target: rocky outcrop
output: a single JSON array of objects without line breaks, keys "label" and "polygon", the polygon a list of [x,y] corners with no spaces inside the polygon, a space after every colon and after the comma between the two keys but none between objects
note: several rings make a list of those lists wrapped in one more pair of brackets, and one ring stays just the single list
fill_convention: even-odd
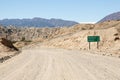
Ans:
[{"label": "rocky outcrop", "polygon": [[1,38],[1,43],[5,46],[11,49],[18,51],[18,50],[13,44],[11,41],[4,38]]},{"label": "rocky outcrop", "polygon": [[19,52],[19,50],[13,45],[11,41],[4,38],[0,38],[0,62],[4,62],[5,60],[9,59],[14,56],[18,54]]}]

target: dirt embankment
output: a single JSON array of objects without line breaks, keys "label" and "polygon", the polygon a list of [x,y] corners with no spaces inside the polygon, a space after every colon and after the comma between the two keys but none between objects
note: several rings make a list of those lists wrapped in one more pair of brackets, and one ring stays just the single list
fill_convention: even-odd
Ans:
[{"label": "dirt embankment", "polygon": [[11,41],[4,38],[1,38],[0,41],[0,62],[3,62],[8,59],[14,56],[19,53],[19,49],[18,49],[13,45]]}]

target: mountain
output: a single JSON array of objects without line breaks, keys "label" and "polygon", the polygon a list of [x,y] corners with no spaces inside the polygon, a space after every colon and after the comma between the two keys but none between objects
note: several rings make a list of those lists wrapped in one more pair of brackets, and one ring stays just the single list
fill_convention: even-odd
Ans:
[{"label": "mountain", "polygon": [[99,23],[112,20],[120,20],[120,12],[115,12],[117,13],[113,13],[104,17],[104,18],[97,22]]},{"label": "mountain", "polygon": [[18,26],[26,27],[24,26],[29,27],[59,27],[68,26],[72,26],[79,23],[76,23],[78,22],[65,20],[59,19],[52,19],[54,18],[51,19],[37,18],[38,17],[31,19],[6,19],[0,20],[0,24],[4,26],[11,26],[9,25],[20,27]]}]

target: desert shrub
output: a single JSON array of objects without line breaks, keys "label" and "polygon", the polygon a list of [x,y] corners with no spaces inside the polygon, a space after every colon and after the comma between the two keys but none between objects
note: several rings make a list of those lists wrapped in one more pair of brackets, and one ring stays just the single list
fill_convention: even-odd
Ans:
[{"label": "desert shrub", "polygon": [[25,37],[22,37],[21,41],[25,41]]},{"label": "desert shrub", "polygon": [[115,37],[114,41],[120,40],[120,38],[119,37]]},{"label": "desert shrub", "polygon": [[91,29],[95,29],[92,27],[88,28]]},{"label": "desert shrub", "polygon": [[13,44],[17,42],[18,41],[11,41]]},{"label": "desert shrub", "polygon": [[114,36],[118,36],[120,34],[116,33],[115,32]]},{"label": "desert shrub", "polygon": [[33,42],[30,40],[26,40],[23,42]]},{"label": "desert shrub", "polygon": [[81,29],[82,30],[86,30],[83,26]]},{"label": "desert shrub", "polygon": [[120,21],[120,19],[116,20],[119,21]]}]

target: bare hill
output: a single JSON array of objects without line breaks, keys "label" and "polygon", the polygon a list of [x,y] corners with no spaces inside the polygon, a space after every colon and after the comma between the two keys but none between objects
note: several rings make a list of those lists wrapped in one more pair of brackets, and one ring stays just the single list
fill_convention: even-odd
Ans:
[{"label": "bare hill", "polygon": [[97,22],[99,23],[107,21],[116,20],[114,21],[119,21],[120,19],[120,12],[116,12],[111,14],[110,14],[106,16],[102,19],[99,21]]}]

